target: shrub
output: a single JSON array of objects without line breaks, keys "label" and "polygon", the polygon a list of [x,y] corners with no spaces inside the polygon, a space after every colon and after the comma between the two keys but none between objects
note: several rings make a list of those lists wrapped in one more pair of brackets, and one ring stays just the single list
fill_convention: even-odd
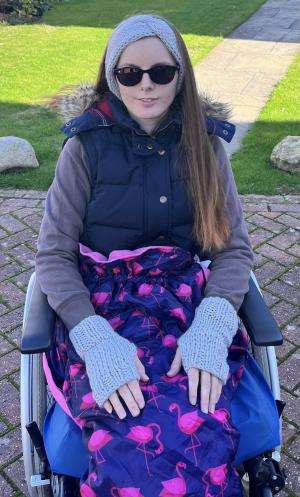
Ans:
[{"label": "shrub", "polygon": [[0,12],[6,14],[16,14],[21,17],[40,17],[44,12],[50,8],[55,1],[63,1],[61,0],[0,0]]},{"label": "shrub", "polygon": [[15,1],[17,0],[0,0],[0,12],[6,14],[12,13],[14,9],[17,2]]}]

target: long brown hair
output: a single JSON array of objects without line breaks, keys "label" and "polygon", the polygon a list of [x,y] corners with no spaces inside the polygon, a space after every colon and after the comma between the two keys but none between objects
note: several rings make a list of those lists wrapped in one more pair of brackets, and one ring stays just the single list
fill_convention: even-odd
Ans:
[{"label": "long brown hair", "polygon": [[[177,96],[182,111],[182,132],[179,144],[179,151],[181,174],[185,181],[194,209],[194,218],[193,235],[203,250],[216,250],[222,249],[230,233],[229,222],[225,207],[225,196],[219,167],[210,138],[206,130],[205,115],[201,99],[198,92],[193,69],[187,49],[180,33],[174,25],[165,18],[155,13],[142,11],[136,14],[150,14],[167,22],[175,34],[184,64],[185,74],[182,87]],[[105,73],[105,59],[107,48],[106,46],[100,65],[95,87],[96,92],[100,97],[109,91]],[[124,18],[128,19],[131,15]]]}]

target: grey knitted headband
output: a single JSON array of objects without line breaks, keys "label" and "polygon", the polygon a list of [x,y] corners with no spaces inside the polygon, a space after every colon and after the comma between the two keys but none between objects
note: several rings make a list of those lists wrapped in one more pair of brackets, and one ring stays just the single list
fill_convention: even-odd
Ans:
[{"label": "grey knitted headband", "polygon": [[105,60],[105,70],[107,82],[110,90],[121,100],[121,96],[117,82],[112,70],[114,69],[122,52],[127,45],[142,38],[150,36],[157,36],[163,42],[180,66],[177,83],[176,94],[180,91],[182,85],[184,74],[183,60],[180,53],[175,35],[169,24],[155,15],[135,15],[119,23],[114,30],[109,40]]}]

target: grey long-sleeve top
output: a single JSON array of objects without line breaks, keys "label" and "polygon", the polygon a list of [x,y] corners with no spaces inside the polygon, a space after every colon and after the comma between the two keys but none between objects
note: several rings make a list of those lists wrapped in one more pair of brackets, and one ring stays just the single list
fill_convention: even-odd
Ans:
[{"label": "grey long-sleeve top", "polygon": [[[37,243],[36,266],[36,275],[42,290],[47,296],[49,304],[61,318],[69,330],[85,318],[96,314],[90,299],[89,291],[83,282],[78,269],[78,261],[79,239],[83,229],[83,222],[85,211],[91,195],[91,178],[84,150],[78,137],[74,136],[68,140],[60,154],[56,167],[54,179],[48,191],[44,214]],[[216,296],[225,298],[238,310],[248,289],[248,281],[254,258],[249,239],[248,233],[229,160],[220,138],[215,137],[214,146],[224,180],[227,206],[231,228],[231,235],[222,251],[208,253],[208,257],[212,262],[210,268],[211,272],[204,293],[205,297]]]}]

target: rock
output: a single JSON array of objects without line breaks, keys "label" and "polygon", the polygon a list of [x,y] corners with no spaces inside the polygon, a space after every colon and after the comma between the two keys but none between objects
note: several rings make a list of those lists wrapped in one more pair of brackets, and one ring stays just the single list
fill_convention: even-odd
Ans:
[{"label": "rock", "polygon": [[24,139],[19,138],[14,136],[7,136],[5,137],[0,137],[0,172],[12,169],[19,168],[35,168],[39,166],[34,150],[32,146],[29,142]]},{"label": "rock", "polygon": [[275,146],[271,154],[270,159],[272,165],[280,169],[294,173],[300,173],[300,136],[287,136],[280,142]]}]

